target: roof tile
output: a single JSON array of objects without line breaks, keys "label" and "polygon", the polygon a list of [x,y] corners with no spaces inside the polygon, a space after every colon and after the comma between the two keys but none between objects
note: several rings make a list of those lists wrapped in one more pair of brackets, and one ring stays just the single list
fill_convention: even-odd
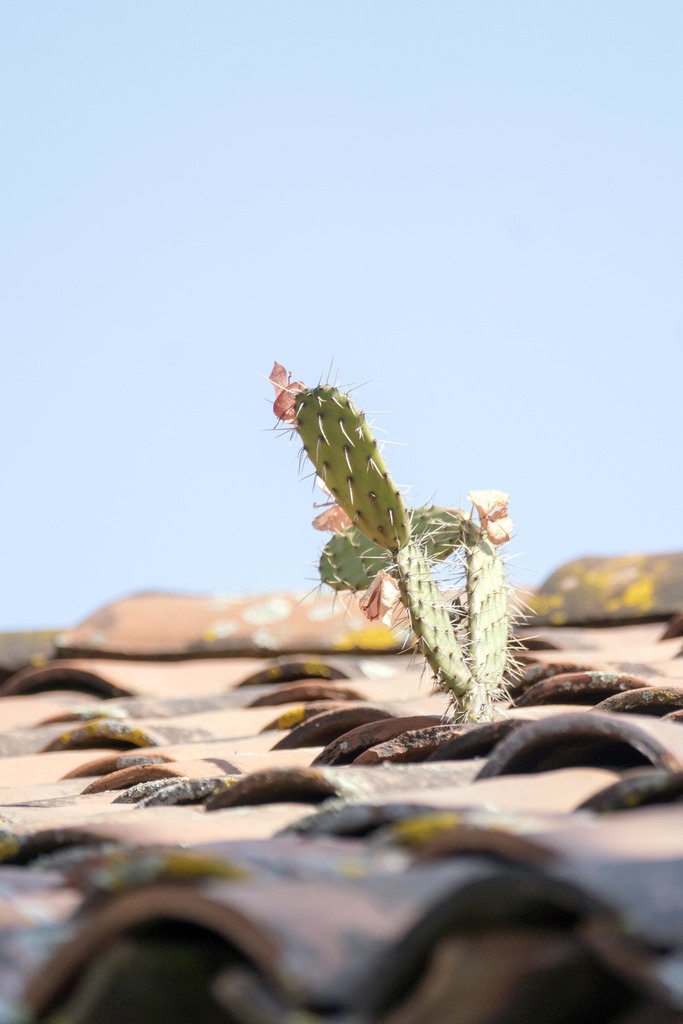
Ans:
[{"label": "roof tile", "polygon": [[6,714],[0,729],[0,1020],[29,1022],[172,1021],[179,1018],[266,1024],[294,1016],[407,1024],[457,1017],[474,1024],[547,1017],[548,993],[562,986],[564,1020],[609,1019],[618,1024],[683,1022],[681,877],[683,872],[683,732],[677,719],[683,675],[678,634],[662,641],[659,604],[645,609],[631,590],[633,624],[596,628],[529,623],[520,677],[512,683],[516,706],[493,725],[453,726],[446,717],[448,698],[430,692],[429,676],[401,650],[403,636],[366,634],[351,613],[284,593],[236,600],[146,594],[116,602],[59,638],[55,658],[33,666],[20,659],[0,690]]}]

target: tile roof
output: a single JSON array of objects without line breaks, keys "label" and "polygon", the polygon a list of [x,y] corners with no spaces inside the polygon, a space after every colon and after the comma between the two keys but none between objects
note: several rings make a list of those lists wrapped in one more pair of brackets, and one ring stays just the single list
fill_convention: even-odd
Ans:
[{"label": "tile roof", "polygon": [[[620,578],[627,590],[595,604],[595,588],[566,587],[574,567],[539,589],[537,621],[527,624],[519,678],[512,682],[513,704],[503,720],[482,726],[449,723],[447,701],[408,652],[400,628],[369,628],[344,601],[284,592],[244,598],[143,594],[115,602],[68,631],[0,636],[0,890],[0,1024],[121,1024],[140,1021],[266,1024],[287,1019],[401,1023],[447,1020],[475,1024],[596,1019],[624,1024],[683,1022],[683,667],[677,581],[668,576],[665,602],[636,603],[635,581],[616,559],[600,571]],[[555,587],[574,601],[571,612],[550,600]]]}]

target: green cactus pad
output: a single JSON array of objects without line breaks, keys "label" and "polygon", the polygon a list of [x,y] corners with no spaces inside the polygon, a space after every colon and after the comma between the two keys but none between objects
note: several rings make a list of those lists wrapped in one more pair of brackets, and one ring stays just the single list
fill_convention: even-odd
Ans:
[{"label": "green cactus pad", "polygon": [[355,527],[351,527],[341,534],[335,534],[324,547],[320,557],[319,570],[321,581],[337,591],[351,590],[355,592],[368,590],[379,570],[387,568],[390,563],[390,557],[388,552],[364,536]]},{"label": "green cactus pad", "polygon": [[295,410],[298,432],[306,452],[317,472],[340,506],[349,516],[353,524],[369,539],[384,549],[395,551],[408,541],[410,534],[407,510],[363,415],[345,394],[327,384],[297,393]]},{"label": "green cactus pad", "polygon": [[421,506],[410,511],[411,537],[418,540],[429,561],[438,562],[446,560],[463,544],[465,538],[464,525],[470,519],[461,509],[436,506]]},{"label": "green cactus pad", "polygon": [[[363,591],[369,588],[379,570],[387,568],[390,563],[387,551],[365,537],[353,526],[341,533],[336,534],[328,541],[322,551],[319,566],[321,581],[335,590]],[[460,509],[426,506],[410,510],[411,536],[420,542],[425,554],[430,561],[444,561],[463,543],[463,523],[466,515]]]}]

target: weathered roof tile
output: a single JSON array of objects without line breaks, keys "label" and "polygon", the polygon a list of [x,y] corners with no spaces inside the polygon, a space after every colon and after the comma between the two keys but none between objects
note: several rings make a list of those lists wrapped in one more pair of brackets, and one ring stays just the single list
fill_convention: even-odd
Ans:
[{"label": "weathered roof tile", "polygon": [[601,629],[529,623],[520,677],[511,683],[516,706],[490,726],[450,725],[447,696],[431,694],[429,676],[400,649],[405,637],[369,630],[348,615],[285,593],[239,600],[145,595],[116,602],[62,637],[48,664],[19,663],[2,685],[0,744],[0,1019],[78,1024],[140,1020],[170,1024],[179,1018],[266,1024],[296,1015],[398,1024],[457,1018],[472,1024],[497,1024],[548,1017],[548,993],[561,987],[563,1020],[608,1019],[618,1024],[682,1024],[681,915],[683,731],[676,716],[683,683],[678,634],[663,641],[658,607],[636,608],[638,623]]}]

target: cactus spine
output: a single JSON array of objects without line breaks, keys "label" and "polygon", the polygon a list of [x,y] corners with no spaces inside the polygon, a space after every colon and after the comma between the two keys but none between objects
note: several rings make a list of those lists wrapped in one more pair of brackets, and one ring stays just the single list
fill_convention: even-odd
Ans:
[{"label": "cactus spine", "polygon": [[[482,529],[458,510],[416,510],[410,515],[390,474],[366,420],[347,395],[326,384],[309,390],[297,383],[288,421],[294,426],[317,473],[353,525],[327,545],[321,561],[321,577],[338,589],[366,589],[378,569],[393,564],[402,600],[407,609],[413,633],[440,686],[451,693],[457,718],[470,721],[485,721],[495,716],[494,701],[504,695],[503,677],[508,657],[507,591],[499,554]],[[464,548],[468,605],[466,635],[461,641],[452,620],[451,607],[432,576],[431,563],[448,557],[459,544]]]}]

